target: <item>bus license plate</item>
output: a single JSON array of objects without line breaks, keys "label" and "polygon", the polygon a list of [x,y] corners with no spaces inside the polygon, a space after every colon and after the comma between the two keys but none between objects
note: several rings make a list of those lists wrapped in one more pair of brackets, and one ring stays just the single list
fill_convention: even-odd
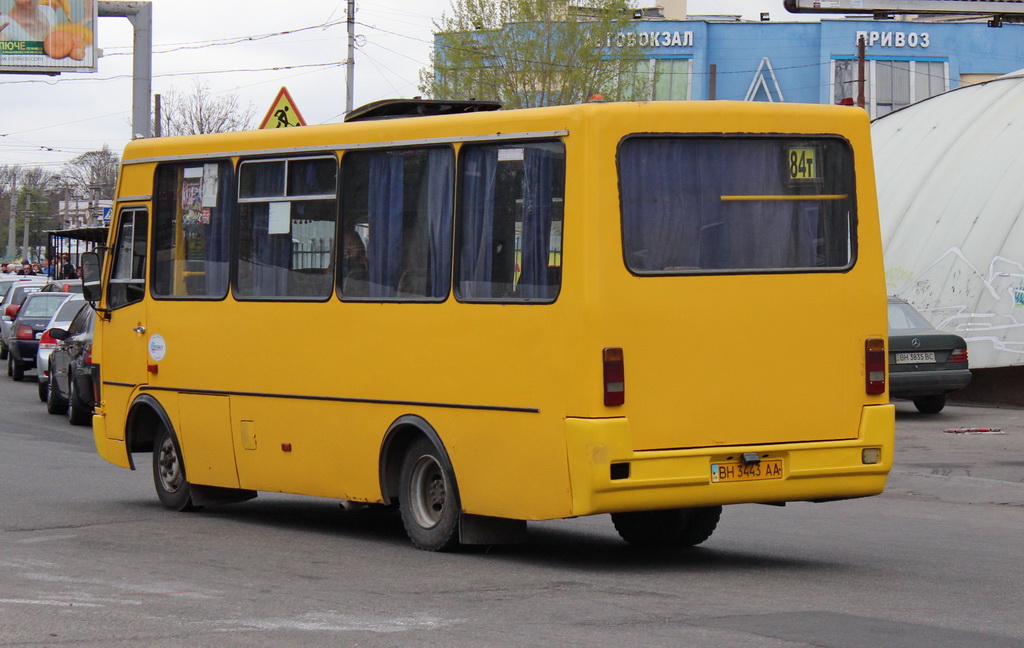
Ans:
[{"label": "bus license plate", "polygon": [[757,464],[746,464],[738,462],[711,463],[711,481],[715,483],[760,480],[781,479],[783,475],[783,463],[781,459],[763,460]]},{"label": "bus license plate", "polygon": [[936,361],[934,352],[911,352],[907,353],[896,353],[896,364],[902,364],[929,363],[935,363]]}]

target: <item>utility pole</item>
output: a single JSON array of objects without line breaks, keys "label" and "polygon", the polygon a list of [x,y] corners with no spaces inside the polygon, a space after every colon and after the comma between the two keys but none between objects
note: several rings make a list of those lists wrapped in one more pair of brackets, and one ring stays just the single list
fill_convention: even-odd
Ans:
[{"label": "utility pole", "polygon": [[152,90],[152,8],[150,0],[98,0],[98,16],[103,17],[125,17],[131,22],[134,31],[133,50],[133,86],[132,139],[139,137],[150,137],[152,132],[150,105]]},{"label": "utility pole", "polygon": [[354,61],[355,39],[355,0],[347,0],[347,23],[348,37],[346,67],[346,114],[351,112],[354,107]]},{"label": "utility pole", "polygon": [[22,258],[25,262],[29,260],[29,234],[31,203],[31,196],[29,191],[25,191],[25,210],[23,218],[23,231]]},{"label": "utility pole", "polygon": [[11,173],[10,200],[9,225],[8,230],[7,253],[7,257],[13,259],[15,255],[16,233],[16,189],[18,173],[18,169],[11,167]]},{"label": "utility pole", "polygon": [[858,40],[858,68],[857,91],[857,101],[856,105],[861,108],[865,108],[865,60],[866,56],[865,51],[865,39],[862,35]]}]

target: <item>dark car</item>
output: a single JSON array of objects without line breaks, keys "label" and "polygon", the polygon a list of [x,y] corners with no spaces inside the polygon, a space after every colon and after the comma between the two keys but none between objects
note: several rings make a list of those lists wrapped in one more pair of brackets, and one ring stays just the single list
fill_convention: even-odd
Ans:
[{"label": "dark car", "polygon": [[39,341],[51,318],[69,295],[68,293],[46,293],[36,292],[27,296],[11,323],[9,335],[6,340],[9,354],[8,361],[8,374],[16,381],[24,380],[24,372],[35,367]]},{"label": "dark car", "polygon": [[90,423],[94,404],[94,367],[91,357],[95,312],[91,307],[84,307],[75,317],[67,329],[51,328],[48,334],[59,341],[49,358],[49,391],[47,401],[47,411],[52,414],[67,414],[71,425],[84,425]]},{"label": "dark car", "polygon": [[968,365],[968,353],[966,341],[958,335],[938,331],[908,303],[899,298],[889,298],[888,308],[889,328],[889,368],[891,397],[912,400],[919,412],[929,414],[938,413],[944,408],[947,394],[965,387],[971,382],[971,375]]}]

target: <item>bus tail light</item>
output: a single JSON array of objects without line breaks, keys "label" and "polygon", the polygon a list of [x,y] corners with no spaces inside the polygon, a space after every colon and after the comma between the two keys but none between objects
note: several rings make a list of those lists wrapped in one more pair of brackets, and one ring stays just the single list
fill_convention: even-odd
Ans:
[{"label": "bus tail light", "polygon": [[885,340],[878,338],[870,338],[865,341],[865,360],[866,394],[884,394],[886,387],[885,379],[887,360],[885,345]]},{"label": "bus tail light", "polygon": [[83,363],[88,364],[93,364],[92,359],[92,344],[89,344],[85,349],[83,357]]},{"label": "bus tail light", "polygon": [[624,384],[624,364],[622,347],[605,347],[603,351],[603,380],[604,402],[605,406],[620,406],[624,404],[625,389]]},{"label": "bus tail light", "polygon": [[52,349],[56,348],[57,344],[57,340],[50,335],[50,329],[46,329],[40,339],[39,346],[40,349]]},{"label": "bus tail light", "polygon": [[35,340],[35,332],[31,326],[25,325],[19,325],[16,334],[16,338],[19,340]]},{"label": "bus tail light", "polygon": [[959,349],[954,349],[949,358],[948,357],[948,362],[953,363],[968,363],[968,350],[965,348],[961,348]]}]

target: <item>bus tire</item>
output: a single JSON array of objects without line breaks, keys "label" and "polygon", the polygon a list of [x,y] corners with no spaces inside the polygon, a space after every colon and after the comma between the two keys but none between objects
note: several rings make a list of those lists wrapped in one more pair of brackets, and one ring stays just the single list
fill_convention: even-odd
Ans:
[{"label": "bus tire", "polygon": [[179,444],[173,432],[163,425],[156,435],[153,450],[153,470],[155,487],[161,503],[172,510],[181,511],[188,511],[199,510],[192,501],[191,486],[186,478],[185,469]]},{"label": "bus tire", "polygon": [[399,508],[402,520],[409,538],[416,547],[429,551],[448,551],[458,546],[458,531],[461,512],[457,490],[453,473],[448,467],[442,452],[428,439],[420,438],[411,444],[403,459],[400,476]]},{"label": "bus tire", "polygon": [[56,384],[56,379],[55,374],[51,371],[49,378],[49,385],[47,399],[47,413],[55,415],[63,415],[67,413],[68,404],[66,399],[62,397]]},{"label": "bus tire", "polygon": [[722,510],[721,506],[618,513],[611,515],[614,526],[622,539],[635,547],[690,547],[702,543],[712,535],[718,524]]},{"label": "bus tire", "polygon": [[942,411],[946,403],[946,394],[938,394],[914,399],[913,402],[917,410],[923,414],[936,414]]}]

